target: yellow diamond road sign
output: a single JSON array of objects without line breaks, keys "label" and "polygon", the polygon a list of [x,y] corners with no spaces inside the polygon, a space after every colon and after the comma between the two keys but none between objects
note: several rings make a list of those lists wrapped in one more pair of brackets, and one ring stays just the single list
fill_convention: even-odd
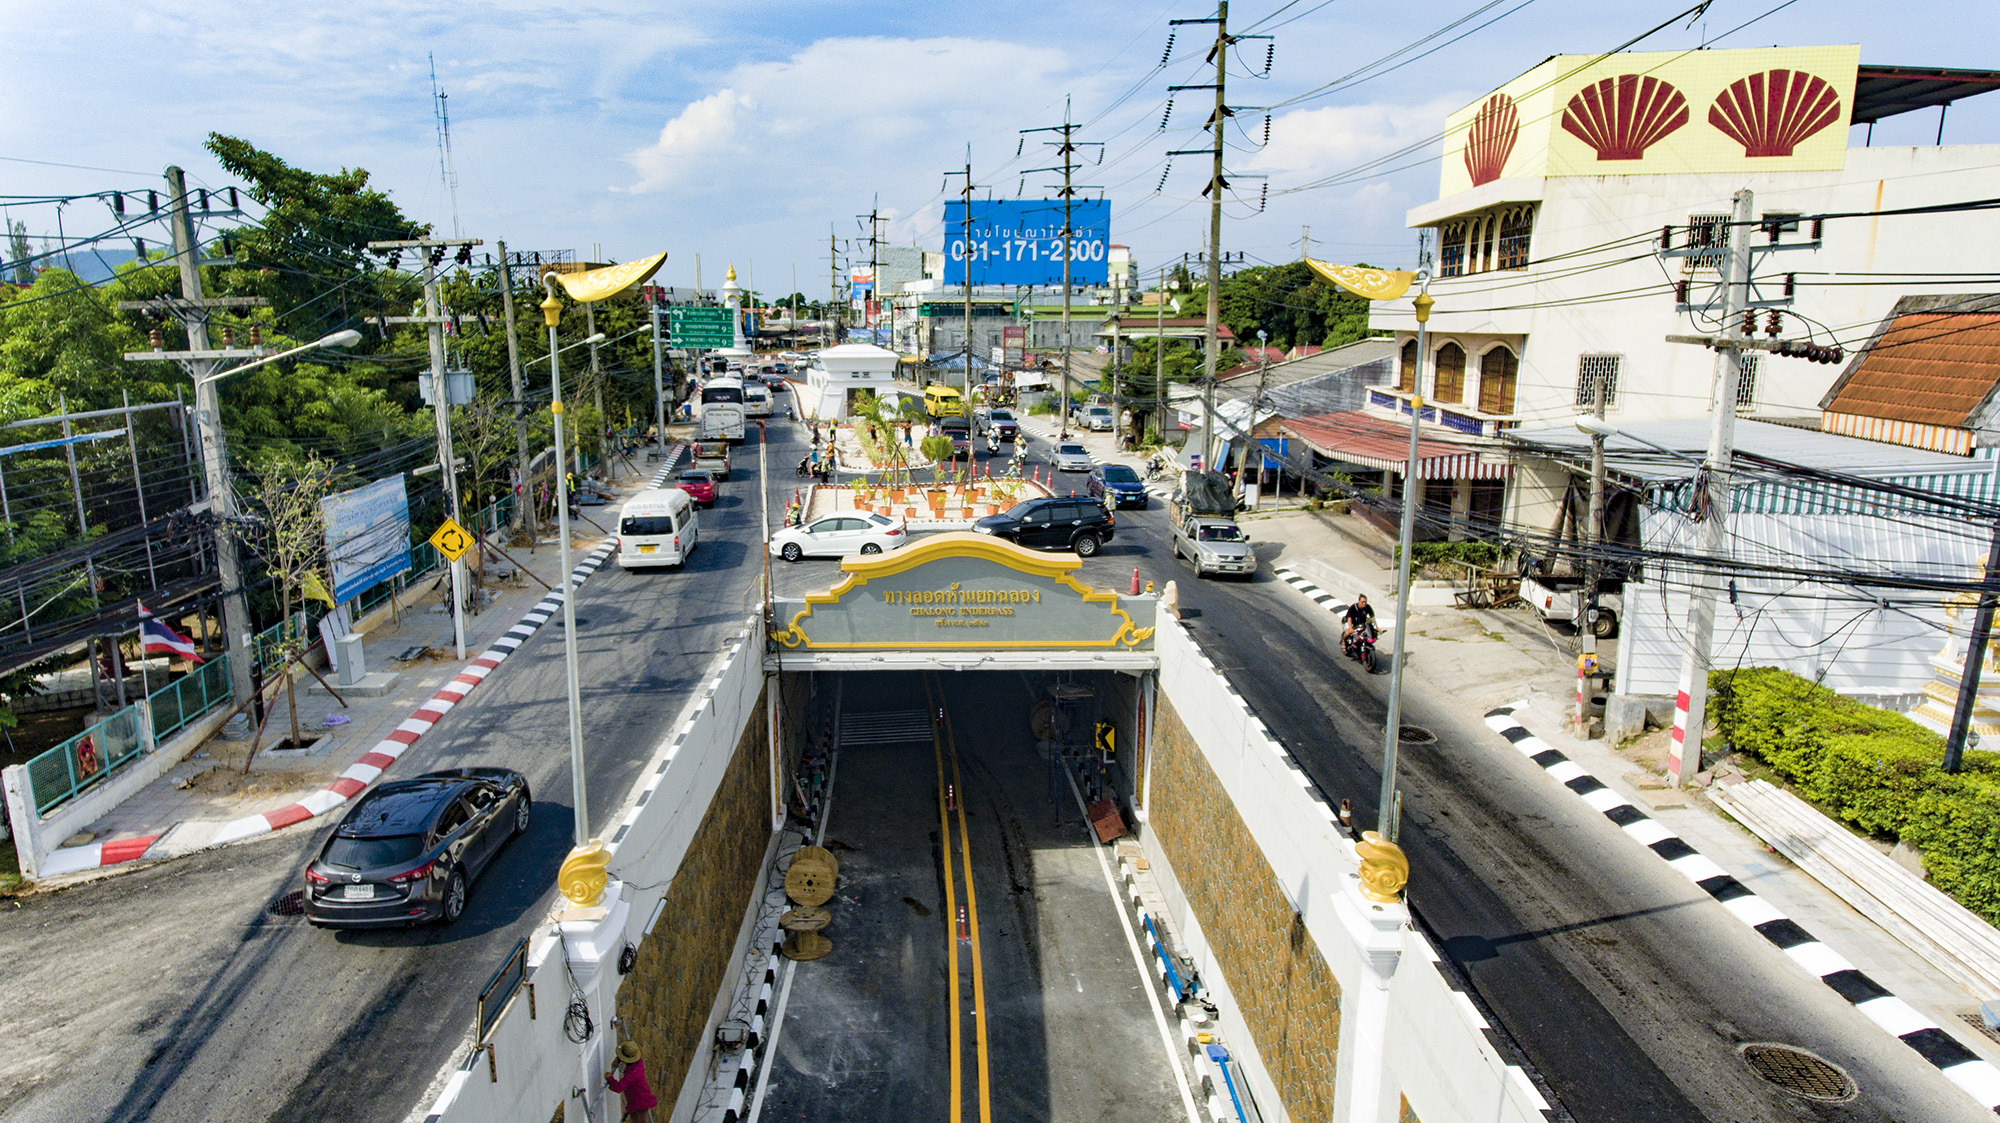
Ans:
[{"label": "yellow diamond road sign", "polygon": [[448,561],[456,562],[473,546],[473,539],[470,533],[453,519],[447,518],[428,540]]}]

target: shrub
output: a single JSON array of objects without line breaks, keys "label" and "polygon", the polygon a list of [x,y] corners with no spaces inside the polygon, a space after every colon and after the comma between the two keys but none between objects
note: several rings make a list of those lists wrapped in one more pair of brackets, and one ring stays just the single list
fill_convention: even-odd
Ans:
[{"label": "shrub", "polygon": [[1904,716],[1857,702],[1780,669],[1765,667],[1711,673],[1710,684],[1718,730],[1734,748],[1762,760],[1808,799],[1871,834],[1900,839],[1920,849],[1933,884],[1988,920],[2000,923],[2000,752],[1968,751],[1959,774],[1943,772],[1944,738]]}]

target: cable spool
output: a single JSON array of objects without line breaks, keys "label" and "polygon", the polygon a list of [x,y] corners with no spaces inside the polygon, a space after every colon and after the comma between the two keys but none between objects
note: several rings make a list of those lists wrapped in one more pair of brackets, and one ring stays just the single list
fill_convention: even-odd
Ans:
[{"label": "cable spool", "polygon": [[1062,739],[1069,731],[1072,719],[1068,711],[1056,707],[1047,698],[1036,700],[1031,712],[1031,731],[1039,741],[1056,741]]},{"label": "cable spool", "polygon": [[838,862],[831,852],[820,846],[804,846],[795,853],[785,875],[785,888],[787,897],[798,905],[809,907],[821,906],[832,897],[838,874]]}]

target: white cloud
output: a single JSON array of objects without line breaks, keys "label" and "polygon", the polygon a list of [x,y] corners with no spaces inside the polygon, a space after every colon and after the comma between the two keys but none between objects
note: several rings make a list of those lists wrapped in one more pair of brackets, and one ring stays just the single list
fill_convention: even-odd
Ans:
[{"label": "white cloud", "polygon": [[640,181],[628,189],[635,192],[656,191],[694,177],[712,177],[722,170],[716,161],[750,157],[743,128],[757,104],[755,97],[732,89],[724,89],[694,102],[664,125],[656,142],[628,157],[640,174]]},{"label": "white cloud", "polygon": [[[1272,119],[1271,142],[1252,163],[1257,170],[1288,173],[1287,178],[1305,179],[1348,171],[1358,165],[1437,135],[1443,130],[1447,115],[1465,103],[1465,97],[1453,93],[1418,104],[1368,104],[1318,107],[1279,114]],[[1413,160],[1431,153],[1431,144],[1410,155]]]}]

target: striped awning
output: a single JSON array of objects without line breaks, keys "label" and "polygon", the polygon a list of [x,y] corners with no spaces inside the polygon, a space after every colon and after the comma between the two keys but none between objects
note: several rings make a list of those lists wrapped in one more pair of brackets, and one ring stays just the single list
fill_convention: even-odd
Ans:
[{"label": "striped awning", "polygon": [[[1362,411],[1348,411],[1288,420],[1280,425],[1283,432],[1303,442],[1320,454],[1341,461],[1403,474],[1408,455],[1409,431],[1405,424]],[[1483,459],[1477,446],[1420,434],[1415,477],[1425,479],[1501,479],[1510,475],[1511,465],[1497,457]]]}]

